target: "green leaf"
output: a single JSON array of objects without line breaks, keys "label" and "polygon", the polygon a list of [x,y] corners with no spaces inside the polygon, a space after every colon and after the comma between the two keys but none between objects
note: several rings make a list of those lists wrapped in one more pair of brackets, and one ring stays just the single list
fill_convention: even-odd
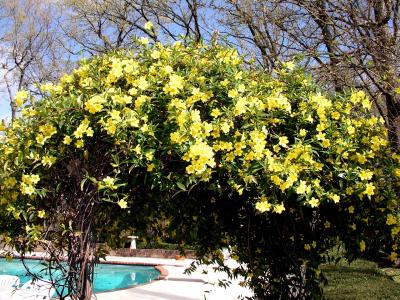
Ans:
[{"label": "green leaf", "polygon": [[178,181],[176,184],[181,190],[186,191],[186,187],[183,183]]}]

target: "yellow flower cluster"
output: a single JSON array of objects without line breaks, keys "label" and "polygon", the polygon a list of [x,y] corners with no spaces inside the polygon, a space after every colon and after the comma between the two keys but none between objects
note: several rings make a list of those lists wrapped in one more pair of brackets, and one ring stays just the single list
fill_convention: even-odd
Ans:
[{"label": "yellow flower cluster", "polygon": [[96,95],[92,97],[85,103],[85,108],[89,113],[93,114],[102,110],[103,106],[103,105],[106,101],[103,96],[98,95]]},{"label": "yellow flower cluster", "polygon": [[187,174],[201,174],[206,171],[207,166],[211,167],[211,168],[215,167],[214,153],[211,147],[205,143],[201,141],[197,141],[196,143],[189,148],[189,150],[183,158],[183,159],[192,163],[186,167]]},{"label": "yellow flower cluster", "polygon": [[[259,213],[285,215],[291,212],[290,202],[310,210],[329,205],[343,211],[352,218],[368,203],[377,204],[385,216],[381,218],[393,233],[400,233],[399,218],[393,213],[388,194],[382,192],[399,184],[400,172],[400,157],[389,155],[387,134],[382,119],[373,115],[371,102],[363,91],[356,91],[337,97],[322,93],[291,62],[283,63],[284,70],[273,76],[264,72],[243,68],[237,51],[217,46],[194,45],[186,47],[179,42],[167,47],[159,43],[148,47],[148,40],[140,39],[143,45],[139,52],[118,52],[94,58],[83,64],[71,74],[63,76],[58,85],[47,85],[41,88],[50,93],[34,105],[24,105],[24,120],[7,128],[0,149],[3,163],[8,167],[7,174],[0,176],[1,182],[15,183],[2,198],[7,198],[13,192],[34,197],[39,178],[24,175],[24,161],[40,166],[41,173],[57,166],[68,153],[86,162],[90,161],[91,141],[103,141],[107,146],[107,157],[112,157],[113,176],[96,178],[98,192],[109,197],[119,189],[123,172],[136,168],[158,178],[166,178],[177,183],[195,184],[212,180],[213,176],[224,179],[233,193],[252,202]],[[127,197],[112,198],[122,208],[127,208]],[[16,99],[21,105],[30,95],[21,91]],[[369,223],[367,217],[350,223],[355,231],[360,222]],[[147,22],[144,30],[153,31],[153,26]],[[331,222],[323,220],[326,228],[332,228]],[[364,251],[367,245],[360,243],[359,250]],[[61,107],[60,112],[54,111],[53,107]],[[306,248],[313,249],[311,241]]]},{"label": "yellow flower cluster", "polygon": [[47,125],[43,125],[39,126],[39,133],[36,137],[36,142],[41,145],[44,145],[45,142],[53,136],[57,132],[56,128],[53,125],[49,124],[45,124]]},{"label": "yellow flower cluster", "polygon": [[22,106],[24,102],[28,99],[29,95],[29,93],[27,91],[23,90],[16,92],[14,99],[16,106],[18,107]]},{"label": "yellow flower cluster", "polygon": [[[387,140],[379,119],[374,116],[359,118],[355,112],[358,106],[366,112],[372,107],[368,98],[362,91],[354,91],[349,97],[349,102],[338,100],[334,102],[325,95],[308,88],[308,80],[299,77],[306,92],[298,97],[286,94],[287,83],[276,78],[265,78],[261,81],[251,73],[239,69],[240,58],[235,51],[217,47],[213,53],[204,46],[195,47],[190,54],[179,42],[169,48],[158,43],[138,57],[112,55],[101,58],[91,64],[99,64],[101,72],[97,79],[86,64],[61,82],[85,82],[96,80],[98,86],[104,86],[104,93],[85,94],[84,110],[88,113],[73,132],[76,148],[84,148],[83,136],[93,137],[93,126],[98,126],[109,135],[122,141],[129,136],[137,141],[132,151],[143,160],[143,165],[150,172],[154,172],[159,163],[145,155],[145,149],[157,145],[153,129],[158,120],[153,118],[167,117],[167,123],[162,124],[168,131],[169,143],[187,164],[185,168],[186,175],[208,181],[214,169],[225,168],[232,178],[232,187],[242,194],[246,189],[256,189],[269,198],[269,202],[261,201],[256,207],[261,211],[283,212],[284,208],[280,199],[293,190],[305,205],[315,208],[325,202],[340,204],[345,198],[355,194],[359,197],[375,195],[378,187],[373,181],[375,174],[370,165],[379,151],[387,147]],[[339,174],[348,172],[354,164],[359,165],[358,178],[342,190],[331,190],[331,182],[337,180]],[[201,75],[209,71],[213,58],[225,66],[216,71],[220,79],[207,82],[207,78]],[[286,74],[296,70],[290,61],[283,64]],[[192,64],[190,73],[178,67],[189,62]],[[62,138],[65,145],[71,144],[72,138],[67,134]],[[296,125],[294,138],[287,125],[292,123]],[[128,127],[140,129],[135,133],[124,133]],[[53,163],[44,157],[42,163],[48,167]],[[166,116],[159,115],[165,106]],[[43,137],[48,139],[51,135],[48,131]],[[328,153],[322,161],[320,153]],[[149,22],[146,30],[152,30]],[[90,121],[95,115],[97,121]],[[150,64],[143,63],[147,58]],[[261,170],[269,171],[265,175]],[[122,81],[126,85],[121,88]]]},{"label": "yellow flower cluster", "polygon": [[33,174],[29,175],[23,174],[22,177],[22,181],[20,186],[20,190],[22,194],[31,195],[35,193],[35,186],[40,180],[40,176],[36,174]]}]

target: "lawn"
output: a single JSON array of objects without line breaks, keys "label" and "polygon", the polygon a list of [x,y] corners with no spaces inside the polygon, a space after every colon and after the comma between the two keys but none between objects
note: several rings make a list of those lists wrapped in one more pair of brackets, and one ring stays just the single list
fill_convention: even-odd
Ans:
[{"label": "lawn", "polygon": [[[378,268],[376,264],[372,262],[363,260],[358,260],[349,265],[346,263],[340,263],[337,265],[324,265],[322,268],[329,282],[327,286],[324,287],[324,294],[327,299],[358,299],[362,300],[371,299],[400,299],[400,283],[394,281],[388,276],[386,276],[382,270]],[[386,271],[400,275],[400,269],[391,269]]]}]

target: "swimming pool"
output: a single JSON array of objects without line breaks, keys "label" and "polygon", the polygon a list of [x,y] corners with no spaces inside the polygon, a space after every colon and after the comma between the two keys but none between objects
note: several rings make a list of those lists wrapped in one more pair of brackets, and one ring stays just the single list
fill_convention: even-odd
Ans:
[{"label": "swimming pool", "polygon": [[[160,276],[160,272],[151,266],[129,265],[99,264],[95,266],[94,287],[94,292],[103,292],[126,288],[152,281]],[[21,261],[16,258],[11,261],[7,261],[5,258],[0,258],[0,274],[15,275],[19,277],[22,285],[23,284],[31,279],[28,275]],[[28,266],[32,273],[39,274],[42,278],[46,279],[50,278],[42,271],[43,267],[43,261],[26,259],[24,263]]]}]

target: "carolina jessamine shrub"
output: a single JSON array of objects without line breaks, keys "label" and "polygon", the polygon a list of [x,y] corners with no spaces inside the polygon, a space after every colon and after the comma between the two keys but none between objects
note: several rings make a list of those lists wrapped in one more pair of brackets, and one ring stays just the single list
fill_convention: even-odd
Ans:
[{"label": "carolina jessamine shrub", "polygon": [[[232,276],[242,275],[258,297],[275,299],[319,297],[323,277],[318,268],[325,251],[339,242],[344,243],[347,257],[354,258],[368,251],[397,259],[399,225],[397,194],[400,156],[390,151],[383,119],[374,115],[371,102],[363,91],[354,91],[341,95],[331,95],[320,89],[293,63],[285,63],[273,74],[268,74],[243,61],[234,49],[219,46],[193,45],[186,46],[176,43],[170,46],[159,44],[153,46],[143,45],[137,50],[116,52],[84,61],[74,72],[63,76],[57,85],[46,84],[39,87],[43,95],[39,98],[22,91],[17,94],[16,101],[20,106],[20,118],[4,130],[0,150],[2,169],[0,173],[1,229],[4,241],[22,251],[32,249],[51,235],[59,248],[68,250],[67,241],[77,237],[79,243],[85,243],[83,228],[111,243],[116,239],[121,228],[126,228],[138,214],[148,213],[143,222],[153,223],[152,216],[166,219],[172,234],[180,240],[196,245],[200,261],[224,263],[218,250],[227,246],[241,265],[230,272]],[[90,220],[87,227],[80,227],[76,220]]]}]

